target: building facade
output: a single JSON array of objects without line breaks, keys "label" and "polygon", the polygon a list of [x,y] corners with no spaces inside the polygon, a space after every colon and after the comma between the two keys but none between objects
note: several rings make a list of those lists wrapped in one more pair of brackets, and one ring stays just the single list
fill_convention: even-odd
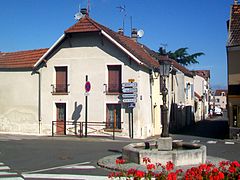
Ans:
[{"label": "building facade", "polygon": [[231,138],[238,137],[240,133],[240,68],[239,70],[240,64],[239,58],[240,56],[240,6],[237,0],[235,0],[233,5],[231,7],[230,15],[230,19],[228,22],[228,40],[226,50],[227,48],[227,53],[228,75],[228,110],[229,122],[230,136]]}]

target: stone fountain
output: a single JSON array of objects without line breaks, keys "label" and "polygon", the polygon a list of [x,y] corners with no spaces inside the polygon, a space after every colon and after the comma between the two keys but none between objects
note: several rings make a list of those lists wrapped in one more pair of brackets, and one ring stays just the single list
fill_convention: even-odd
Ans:
[{"label": "stone fountain", "polygon": [[138,143],[133,143],[123,147],[122,152],[122,157],[129,162],[132,162],[143,165],[143,157],[147,157],[151,159],[151,163],[157,163],[166,164],[166,162],[171,161],[175,164],[175,166],[195,165],[203,163],[207,162],[206,161],[206,146],[198,144],[182,142],[172,142],[172,141],[171,137],[165,137],[155,141]]}]

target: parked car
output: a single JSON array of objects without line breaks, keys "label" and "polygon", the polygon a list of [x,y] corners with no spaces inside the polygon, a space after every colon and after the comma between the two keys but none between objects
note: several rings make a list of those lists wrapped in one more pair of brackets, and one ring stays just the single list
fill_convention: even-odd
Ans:
[{"label": "parked car", "polygon": [[221,116],[223,115],[222,109],[218,107],[215,107],[214,111],[214,115]]}]

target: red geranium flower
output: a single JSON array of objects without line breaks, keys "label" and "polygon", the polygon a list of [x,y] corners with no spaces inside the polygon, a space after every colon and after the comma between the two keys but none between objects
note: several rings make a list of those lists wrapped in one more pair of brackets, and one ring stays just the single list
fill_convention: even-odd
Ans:
[{"label": "red geranium flower", "polygon": [[167,171],[169,171],[173,170],[174,166],[174,165],[170,160],[168,163],[167,161],[166,167]]}]

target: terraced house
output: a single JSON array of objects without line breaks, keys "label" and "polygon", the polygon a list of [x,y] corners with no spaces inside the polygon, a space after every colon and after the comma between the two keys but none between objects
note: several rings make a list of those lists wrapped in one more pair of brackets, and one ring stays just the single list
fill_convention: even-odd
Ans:
[{"label": "terraced house", "polygon": [[227,52],[228,76],[228,105],[230,136],[231,137],[235,137],[239,136],[240,132],[240,68],[239,70],[240,64],[240,59],[239,61],[240,53],[240,5],[238,1],[239,0],[235,0],[233,5],[231,6],[230,19],[228,22],[228,35],[227,48],[226,46]]},{"label": "terraced house", "polygon": [[[194,91],[192,72],[167,57],[161,57],[137,41],[137,32],[134,28],[130,37],[126,36],[122,30],[115,32],[91,19],[83,9],[84,16],[75,24],[66,30],[63,34],[50,48],[6,53],[0,52],[0,77],[1,81],[0,92],[0,133],[19,133],[49,135],[53,134],[62,135],[74,134],[81,135],[87,134],[110,135],[114,132],[118,136],[137,138],[144,138],[161,133],[162,128],[160,110],[162,103],[161,89],[162,85],[161,76],[154,76],[154,70],[160,66],[159,61],[169,60],[172,64],[172,69],[167,81],[167,87],[169,91],[167,99],[170,120],[173,128],[182,127],[189,124],[193,121]],[[180,117],[178,113],[179,109],[184,109]]]}]

